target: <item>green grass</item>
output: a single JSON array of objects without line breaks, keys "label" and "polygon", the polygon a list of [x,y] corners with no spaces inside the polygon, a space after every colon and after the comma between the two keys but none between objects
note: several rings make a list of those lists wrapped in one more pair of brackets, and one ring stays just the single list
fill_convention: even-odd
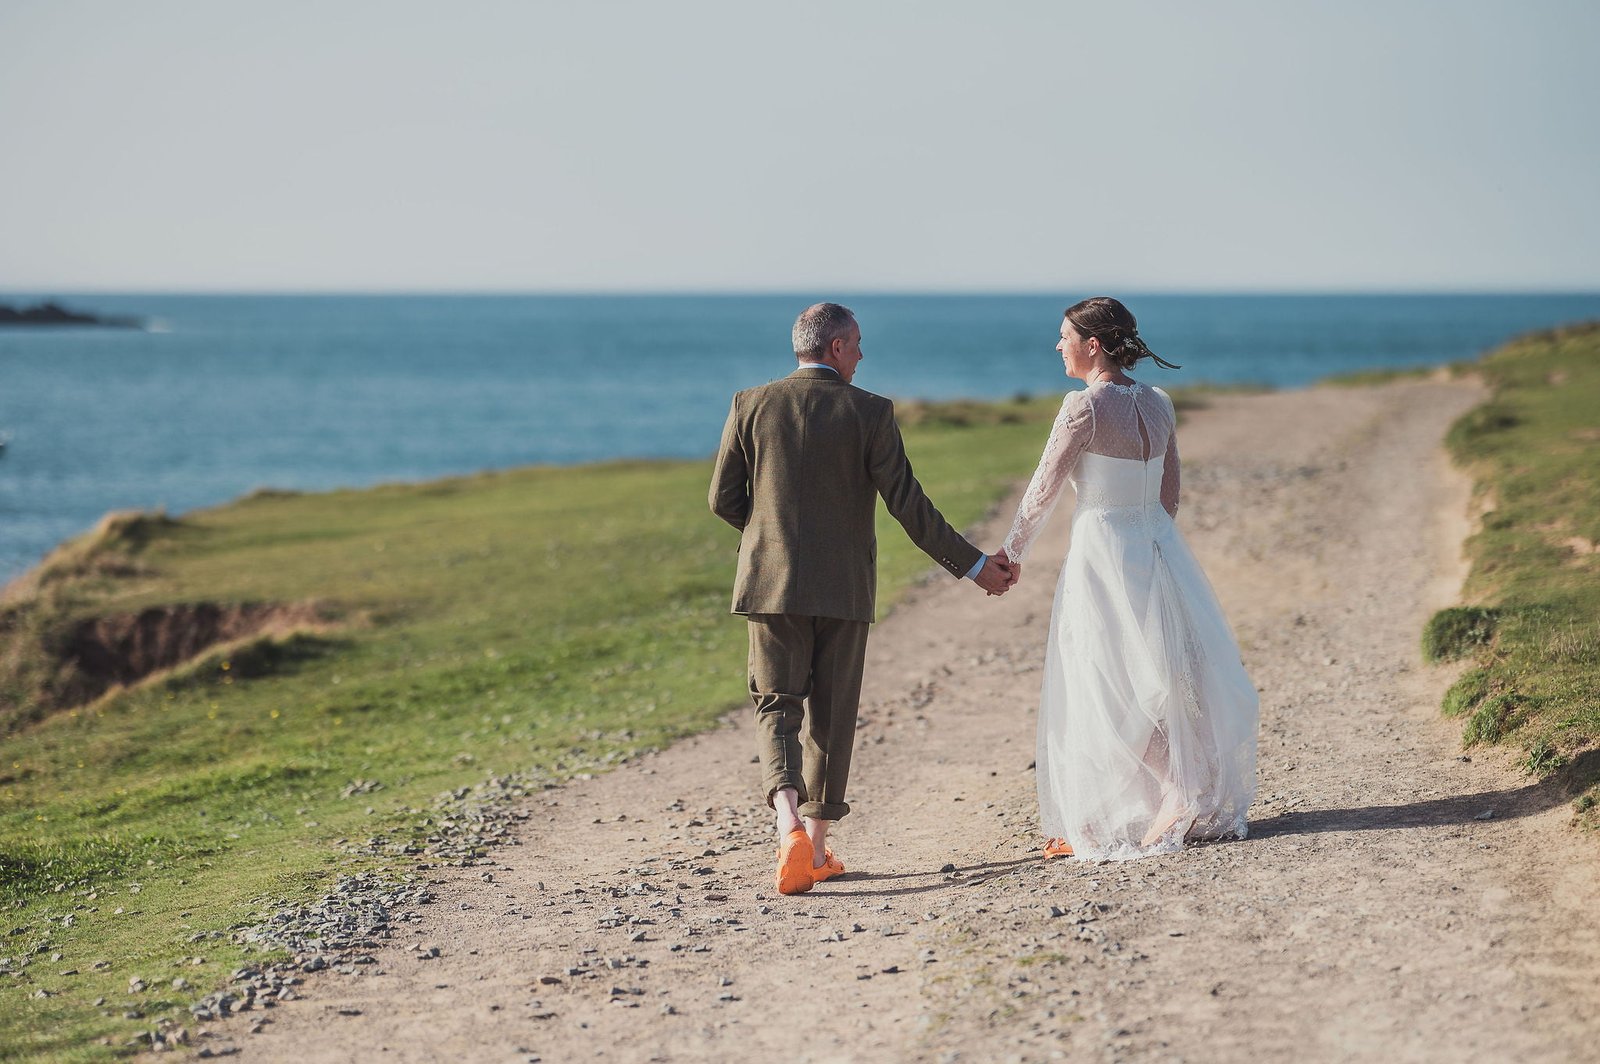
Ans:
[{"label": "green grass", "polygon": [[1369,387],[1407,380],[1420,380],[1432,377],[1439,373],[1456,374],[1471,368],[1471,363],[1443,366],[1424,365],[1400,368],[1383,368],[1353,371],[1331,375],[1320,380],[1322,384],[1344,387]]},{"label": "green grass", "polygon": [[1492,390],[1490,399],[1458,420],[1447,437],[1454,456],[1473,474],[1479,496],[1489,508],[1468,545],[1471,569],[1464,594],[1475,605],[1442,611],[1431,620],[1424,636],[1424,652],[1434,661],[1466,656],[1474,665],[1446,692],[1444,711],[1464,720],[1464,743],[1511,743],[1522,748],[1521,764],[1532,774],[1557,777],[1577,797],[1573,807],[1587,827],[1600,827],[1596,796],[1600,794],[1600,556],[1600,335],[1599,323],[1526,336],[1485,357],[1476,367]]},{"label": "green grass", "polygon": [[[708,726],[743,701],[744,625],[727,613],[738,536],[706,510],[709,462],[631,462],[575,468],[535,468],[420,484],[318,494],[262,493],[175,521],[148,517],[113,521],[63,551],[13,596],[0,620],[0,726],[9,727],[0,761],[0,959],[0,1058],[103,1059],[129,1038],[221,983],[245,954],[225,934],[230,926],[326,891],[337,872],[399,869],[398,858],[350,856],[344,844],[416,827],[440,792],[519,770],[559,779],[600,768]],[[317,603],[336,628],[249,640],[83,706],[47,712],[24,700],[52,675],[48,649],[83,619],[131,614],[148,606],[197,603]],[[976,522],[1037,459],[1060,397],[991,404],[915,404],[906,447],[928,492],[958,528]],[[880,510],[880,612],[932,567]],[[342,797],[355,779],[379,781],[381,791]],[[981,623],[985,597],[973,589],[974,623]],[[172,978],[185,977],[196,989],[171,991]],[[153,989],[130,994],[133,975]]]}]

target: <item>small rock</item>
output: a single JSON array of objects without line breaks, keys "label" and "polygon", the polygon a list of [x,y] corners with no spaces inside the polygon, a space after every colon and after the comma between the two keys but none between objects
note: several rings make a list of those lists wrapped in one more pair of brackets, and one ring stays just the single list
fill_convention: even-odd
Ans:
[{"label": "small rock", "polygon": [[1474,819],[1478,821],[1486,821],[1492,819],[1495,815],[1495,810],[1489,809],[1475,815]]},{"label": "small rock", "polygon": [[940,869],[940,873],[949,873],[957,871],[955,863],[945,863]]}]

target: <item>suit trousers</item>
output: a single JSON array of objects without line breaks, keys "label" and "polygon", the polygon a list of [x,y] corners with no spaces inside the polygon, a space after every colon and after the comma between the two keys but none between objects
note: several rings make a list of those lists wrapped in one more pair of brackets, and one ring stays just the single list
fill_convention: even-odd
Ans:
[{"label": "suit trousers", "polygon": [[754,704],[766,800],[770,807],[777,789],[792,788],[799,792],[801,816],[830,821],[842,819],[850,810],[844,799],[854,741],[869,622],[787,614],[751,614],[747,616],[749,636],[749,690]]}]

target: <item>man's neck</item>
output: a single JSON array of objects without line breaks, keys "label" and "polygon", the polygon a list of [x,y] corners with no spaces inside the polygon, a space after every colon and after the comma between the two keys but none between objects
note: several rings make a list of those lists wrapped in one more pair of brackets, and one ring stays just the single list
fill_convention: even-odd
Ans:
[{"label": "man's neck", "polygon": [[829,370],[838,375],[842,376],[837,368],[823,362],[801,360],[798,364],[797,368],[824,368]]}]

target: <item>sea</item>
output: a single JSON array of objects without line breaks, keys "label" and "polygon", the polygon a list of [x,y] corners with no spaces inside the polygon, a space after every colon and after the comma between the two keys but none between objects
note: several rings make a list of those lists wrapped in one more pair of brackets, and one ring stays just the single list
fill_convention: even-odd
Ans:
[{"label": "sea", "polygon": [[[699,458],[714,451],[733,391],[782,376],[793,367],[788,328],[801,308],[825,296],[850,305],[862,326],[864,357],[855,384],[894,398],[1000,398],[1063,392],[1070,387],[1054,347],[1065,297],[1045,294],[473,295],[217,295],[100,293],[61,298],[71,310],[141,316],[148,328],[29,327],[0,329],[0,582],[16,576],[111,509],[161,509],[173,515],[218,504],[258,488],[313,490],[430,478],[539,463],[567,465],[627,457]],[[1206,383],[1298,388],[1333,374],[1379,368],[1430,366],[1470,358],[1522,332],[1600,317],[1600,293],[1432,295],[1125,295],[1151,348],[1182,369],[1140,368],[1145,379],[1176,386]],[[0,303],[31,304],[51,293],[0,292]]]}]

